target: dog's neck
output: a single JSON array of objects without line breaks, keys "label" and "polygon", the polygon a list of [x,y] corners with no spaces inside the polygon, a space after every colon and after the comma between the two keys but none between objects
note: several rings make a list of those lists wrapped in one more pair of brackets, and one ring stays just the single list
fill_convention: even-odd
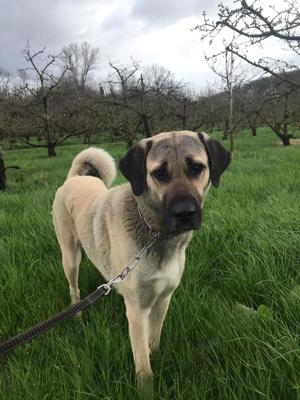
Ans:
[{"label": "dog's neck", "polygon": [[148,229],[149,230],[156,232],[164,233],[164,225],[163,221],[162,214],[160,211],[148,206],[145,201],[146,200],[142,197],[134,197],[137,205],[137,209],[139,216],[143,223]]},{"label": "dog's neck", "polygon": [[124,195],[124,223],[126,228],[129,232],[134,231],[139,232],[140,235],[144,237],[148,235],[150,231],[149,226],[152,231],[158,232],[162,232],[163,228],[163,221],[162,217],[161,212],[155,210],[148,206],[142,196],[135,196],[132,191],[130,185],[122,186],[125,188]]}]

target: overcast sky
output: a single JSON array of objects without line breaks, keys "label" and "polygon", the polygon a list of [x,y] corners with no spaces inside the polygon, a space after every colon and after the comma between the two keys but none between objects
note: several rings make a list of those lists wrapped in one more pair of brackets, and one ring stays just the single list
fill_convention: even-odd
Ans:
[{"label": "overcast sky", "polygon": [[[217,7],[217,1],[213,0],[42,0],[0,0],[0,67],[7,69],[12,74],[16,73],[16,68],[24,66],[21,51],[28,39],[33,48],[37,49],[46,46],[49,51],[57,52],[64,46],[74,42],[87,41],[100,49],[100,58],[99,67],[104,75],[109,60],[125,64],[132,58],[144,65],[159,64],[175,73],[176,77],[199,87],[205,87],[207,82],[213,82],[216,78],[209,68],[203,56],[203,52],[209,53],[211,49],[201,43],[200,34],[190,29],[201,22],[201,14],[204,9],[211,15],[216,15]],[[278,55],[281,50],[275,45],[268,48],[269,53]]]}]

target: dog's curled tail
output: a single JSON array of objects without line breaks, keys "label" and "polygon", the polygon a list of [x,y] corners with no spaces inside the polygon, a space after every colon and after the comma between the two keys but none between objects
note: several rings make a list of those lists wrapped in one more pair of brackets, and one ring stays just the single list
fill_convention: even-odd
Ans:
[{"label": "dog's curled tail", "polygon": [[110,187],[114,180],[116,176],[116,170],[115,163],[112,157],[107,152],[102,149],[98,148],[91,147],[80,152],[74,159],[68,174],[68,178],[87,175],[92,176],[99,178],[104,182],[107,187]]}]

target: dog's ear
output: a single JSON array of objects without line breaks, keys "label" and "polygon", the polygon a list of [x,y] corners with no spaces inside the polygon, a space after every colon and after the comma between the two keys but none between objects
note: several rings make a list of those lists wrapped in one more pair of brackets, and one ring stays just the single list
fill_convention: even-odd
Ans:
[{"label": "dog's ear", "polygon": [[199,138],[203,144],[206,150],[208,157],[210,172],[210,178],[212,183],[215,188],[219,186],[221,174],[223,173],[228,166],[231,160],[231,153],[228,151],[217,141],[208,137],[207,135],[202,133],[198,133]]},{"label": "dog's ear", "polygon": [[151,147],[152,143],[151,141],[148,141],[146,146],[142,146],[140,143],[130,148],[124,157],[120,160],[119,167],[123,175],[127,178],[131,185],[133,193],[137,196],[141,195],[146,187],[146,157]]}]

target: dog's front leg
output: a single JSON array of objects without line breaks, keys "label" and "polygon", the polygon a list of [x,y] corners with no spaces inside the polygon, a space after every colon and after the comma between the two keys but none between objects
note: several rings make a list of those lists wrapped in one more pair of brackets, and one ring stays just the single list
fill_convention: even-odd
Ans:
[{"label": "dog's front leg", "polygon": [[149,317],[149,343],[151,351],[158,351],[160,342],[161,333],[165,317],[167,313],[171,298],[172,292],[169,296],[159,298],[152,308]]},{"label": "dog's front leg", "polygon": [[137,305],[125,300],[126,308],[126,313],[129,325],[129,331],[132,350],[134,358],[138,387],[144,389],[151,391],[152,387],[153,374],[151,369],[149,351],[149,311],[140,307]]}]

